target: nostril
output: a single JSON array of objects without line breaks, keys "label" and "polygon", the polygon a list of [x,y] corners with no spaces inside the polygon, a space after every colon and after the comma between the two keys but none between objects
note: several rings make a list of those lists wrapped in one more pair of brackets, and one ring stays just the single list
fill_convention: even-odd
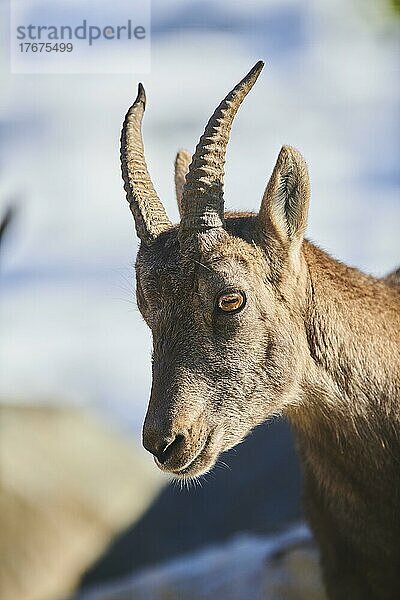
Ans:
[{"label": "nostril", "polygon": [[165,464],[171,456],[179,450],[182,446],[184,442],[185,438],[183,434],[177,434],[173,440],[168,442],[164,447],[162,451],[157,454],[157,459],[161,464]]}]

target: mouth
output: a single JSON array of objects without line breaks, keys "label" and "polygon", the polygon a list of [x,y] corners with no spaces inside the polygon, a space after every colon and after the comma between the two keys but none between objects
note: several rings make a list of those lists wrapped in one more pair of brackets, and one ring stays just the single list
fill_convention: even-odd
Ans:
[{"label": "mouth", "polygon": [[217,457],[219,453],[211,452],[212,442],[212,436],[211,433],[205,439],[204,443],[194,456],[181,467],[178,469],[167,468],[164,464],[163,466],[155,457],[154,459],[158,467],[162,470],[172,475],[176,478],[181,479],[193,477],[198,477],[205,474],[214,466]]}]

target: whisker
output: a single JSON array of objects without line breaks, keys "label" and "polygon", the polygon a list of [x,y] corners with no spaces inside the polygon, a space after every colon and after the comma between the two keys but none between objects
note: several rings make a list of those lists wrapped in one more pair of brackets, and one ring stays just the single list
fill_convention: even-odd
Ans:
[{"label": "whisker", "polygon": [[232,470],[231,466],[226,463],[223,461],[219,460],[217,464],[217,465],[230,471],[232,471]]},{"label": "whisker", "polygon": [[210,272],[213,273],[212,269],[211,269],[207,266],[200,262],[196,260],[194,260],[194,262],[206,269]]}]

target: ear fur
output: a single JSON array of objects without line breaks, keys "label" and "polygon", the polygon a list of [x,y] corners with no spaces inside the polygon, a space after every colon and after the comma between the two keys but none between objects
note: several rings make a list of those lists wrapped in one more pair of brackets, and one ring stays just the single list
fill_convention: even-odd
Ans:
[{"label": "ear fur", "polygon": [[259,214],[259,221],[264,234],[275,237],[285,247],[302,243],[307,223],[310,189],[307,165],[299,152],[290,146],[283,146],[279,154],[277,161],[263,197]]}]

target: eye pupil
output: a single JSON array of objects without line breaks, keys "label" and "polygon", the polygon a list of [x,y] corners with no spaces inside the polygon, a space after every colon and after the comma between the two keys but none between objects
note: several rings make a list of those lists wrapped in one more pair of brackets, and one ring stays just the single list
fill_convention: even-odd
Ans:
[{"label": "eye pupil", "polygon": [[227,312],[233,312],[239,310],[244,304],[244,297],[242,293],[236,292],[230,292],[232,293],[223,294],[219,297],[218,302],[218,306],[222,311]]}]

